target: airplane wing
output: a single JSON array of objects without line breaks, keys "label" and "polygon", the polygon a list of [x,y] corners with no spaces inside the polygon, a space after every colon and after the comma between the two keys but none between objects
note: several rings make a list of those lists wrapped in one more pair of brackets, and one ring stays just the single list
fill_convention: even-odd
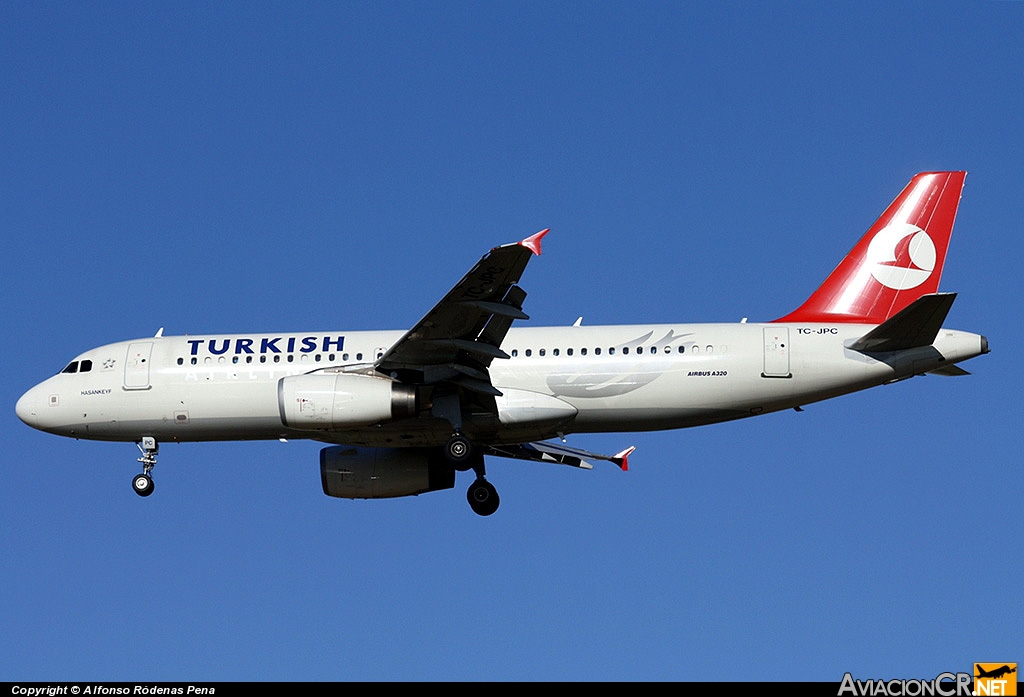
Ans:
[{"label": "airplane wing", "polygon": [[634,445],[612,456],[598,454],[572,448],[557,443],[546,441],[520,444],[487,446],[486,453],[493,455],[510,458],[568,465],[586,469],[593,469],[593,464],[588,460],[599,460],[610,461],[624,471],[628,470],[628,458],[635,449]]},{"label": "airplane wing", "polygon": [[545,229],[519,242],[493,248],[419,321],[375,363],[376,371],[397,376],[404,381],[419,384],[434,384],[448,382],[480,394],[494,396],[502,394],[491,384],[487,369],[494,358],[509,358],[499,347],[514,319],[529,319],[521,308],[527,294],[517,284],[530,258],[541,253],[541,240],[549,230]]}]

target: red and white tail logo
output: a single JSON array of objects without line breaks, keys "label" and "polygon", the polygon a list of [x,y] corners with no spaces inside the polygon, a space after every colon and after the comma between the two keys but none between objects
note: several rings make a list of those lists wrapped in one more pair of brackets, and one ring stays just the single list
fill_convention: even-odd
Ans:
[{"label": "red and white tail logo", "polygon": [[937,292],[939,282],[965,178],[967,172],[927,172],[916,175],[815,293],[795,311],[776,322],[831,322],[880,324],[923,295]]}]

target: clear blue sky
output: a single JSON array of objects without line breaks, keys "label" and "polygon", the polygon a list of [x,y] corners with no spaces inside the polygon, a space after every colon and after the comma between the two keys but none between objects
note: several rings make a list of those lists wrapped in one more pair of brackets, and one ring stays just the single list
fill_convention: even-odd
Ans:
[{"label": "clear blue sky", "polygon": [[[1024,176],[1024,2],[406,3],[51,3],[0,3],[0,233],[4,239],[0,520],[0,680],[822,680],[932,677],[982,661],[1023,661],[1020,373]],[[968,169],[969,173],[941,289],[961,293],[946,324],[988,335],[994,352],[966,364],[970,378],[923,377],[782,414],[686,431],[570,437],[569,445],[608,453],[636,444],[629,473],[492,460],[487,471],[503,497],[498,514],[480,519],[465,504],[466,474],[451,491],[398,500],[344,501],[322,495],[316,442],[167,445],[162,449],[152,498],[132,494],[136,446],[66,440],[31,430],[14,417],[16,397],[89,347],[164,331],[168,334],[405,328],[415,321],[488,249],[550,226],[544,250],[523,276],[531,324],[768,320],[786,313],[806,298],[916,171]]]}]

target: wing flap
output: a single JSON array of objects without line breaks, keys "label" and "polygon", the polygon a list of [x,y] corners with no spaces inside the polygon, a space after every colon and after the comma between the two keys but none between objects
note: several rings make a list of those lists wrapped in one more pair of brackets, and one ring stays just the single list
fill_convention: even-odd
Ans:
[{"label": "wing flap", "polygon": [[943,376],[958,377],[970,375],[970,372],[954,364],[952,364],[927,372],[931,374]]},{"label": "wing flap", "polygon": [[585,469],[594,469],[591,460],[611,462],[624,471],[628,470],[628,457],[635,449],[634,445],[614,455],[604,455],[573,448],[549,441],[536,442],[510,445],[487,446],[486,453],[491,455],[515,459],[567,465]]}]

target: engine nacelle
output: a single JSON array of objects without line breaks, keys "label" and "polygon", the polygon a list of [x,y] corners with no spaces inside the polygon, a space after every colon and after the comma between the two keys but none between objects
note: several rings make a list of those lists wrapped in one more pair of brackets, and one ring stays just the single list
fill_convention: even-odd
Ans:
[{"label": "engine nacelle", "polygon": [[279,407],[282,423],[289,428],[321,430],[361,427],[416,415],[416,391],[414,387],[388,379],[354,374],[314,373],[281,378],[278,388]]},{"label": "engine nacelle", "polygon": [[354,499],[388,498],[415,495],[432,491],[454,488],[456,471],[439,450],[430,450],[395,448],[361,448],[342,446],[333,446],[322,449],[320,455],[322,486],[325,494],[334,497]]}]

